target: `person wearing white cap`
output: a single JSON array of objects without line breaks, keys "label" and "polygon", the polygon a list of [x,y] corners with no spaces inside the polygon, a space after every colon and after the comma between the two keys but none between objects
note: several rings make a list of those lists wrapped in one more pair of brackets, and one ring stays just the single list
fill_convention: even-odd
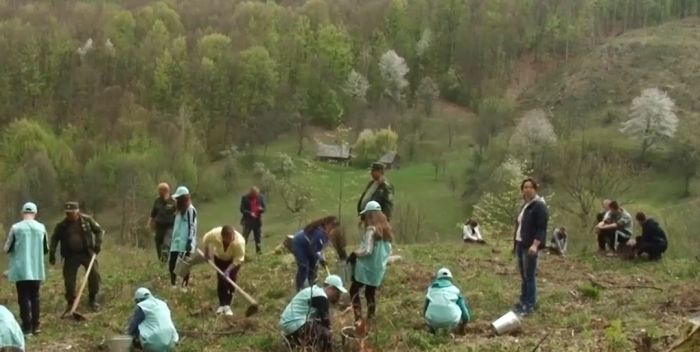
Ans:
[{"label": "person wearing white cap", "polygon": [[172,321],[170,309],[165,302],[154,297],[148,289],[144,288],[138,288],[135,293],[134,298],[136,307],[127,327],[127,334],[133,337],[133,341],[134,347],[139,348],[147,352],[168,352],[172,351],[179,340],[179,335]]},{"label": "person wearing white cap", "polygon": [[13,225],[8,234],[4,249],[9,257],[9,270],[8,275],[9,281],[15,283],[22,325],[22,330],[25,335],[40,333],[40,286],[46,277],[45,272],[44,257],[49,251],[46,227],[35,219],[37,208],[36,204],[29,202],[23,205],[21,212],[23,220]]},{"label": "person wearing white cap", "polygon": [[[176,282],[177,277],[175,273],[175,269],[178,259],[183,259],[190,256],[196,245],[197,223],[197,212],[191,202],[189,189],[181,185],[171,197],[176,200],[177,213],[175,217],[170,247],[169,267],[170,277],[170,283],[173,288],[177,287]],[[183,290],[187,285],[190,278],[189,274],[183,278],[182,284]]]},{"label": "person wearing white cap", "polygon": [[426,296],[423,313],[426,323],[430,332],[434,333],[437,329],[446,329],[452,331],[459,327],[467,324],[471,320],[471,315],[464,297],[456,286],[452,282],[452,274],[450,270],[446,268],[442,268],[437,271],[435,280],[428,289]]},{"label": "person wearing white cap", "polygon": [[341,294],[349,292],[343,286],[342,279],[336,275],[331,275],[325,278],[323,286],[313,285],[304,289],[297,293],[286,307],[280,317],[279,326],[282,333],[285,337],[291,348],[312,347],[316,350],[323,352],[332,350],[331,337],[330,305],[338,302]]},{"label": "person wearing white cap", "polygon": [[13,314],[4,306],[0,304],[0,351],[25,351],[25,337]]},{"label": "person wearing white cap", "polygon": [[359,249],[351,253],[346,261],[354,266],[350,290],[355,320],[361,320],[362,314],[361,299],[359,295],[360,290],[364,287],[368,307],[367,317],[371,324],[375,318],[376,308],[376,290],[381,284],[385,275],[390,255],[392,251],[393,231],[378,202],[369,201],[361,213],[364,233]]}]

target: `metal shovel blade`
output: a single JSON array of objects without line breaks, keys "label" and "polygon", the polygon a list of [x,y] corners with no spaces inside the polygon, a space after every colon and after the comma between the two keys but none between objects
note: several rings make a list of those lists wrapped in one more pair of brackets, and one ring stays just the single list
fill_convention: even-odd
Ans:
[{"label": "metal shovel blade", "polygon": [[75,312],[70,312],[70,310],[66,310],[61,316],[61,320],[62,319],[69,317],[76,321],[81,322],[87,320],[87,318],[83,315],[81,313]]},{"label": "metal shovel blade", "polygon": [[245,316],[245,317],[249,317],[256,314],[257,313],[259,309],[258,305],[251,305],[246,309]]}]

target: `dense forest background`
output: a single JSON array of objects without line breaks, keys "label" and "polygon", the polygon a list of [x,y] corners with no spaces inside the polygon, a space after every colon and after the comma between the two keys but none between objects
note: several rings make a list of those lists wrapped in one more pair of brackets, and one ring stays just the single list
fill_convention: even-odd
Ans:
[{"label": "dense forest background", "polygon": [[[31,197],[49,214],[67,199],[78,199],[93,212],[116,208],[127,220],[149,205],[156,179],[186,184],[204,201],[230,189],[245,166],[227,160],[273,142],[281,133],[294,133],[300,153],[310,127],[335,128],[343,124],[355,127],[402,125],[413,107],[424,106],[429,119],[430,100],[437,98],[467,107],[477,113],[483,144],[511,120],[500,118],[507,104],[506,88],[512,83],[514,62],[528,54],[537,62],[552,60],[561,62],[627,30],[700,14],[700,2],[689,0],[398,0],[280,1],[276,2],[208,0],[186,1],[4,1],[0,1],[0,120],[2,131],[0,150],[0,196],[4,200],[3,224],[13,220],[20,203]],[[381,57],[391,51],[409,69],[398,88],[382,67]],[[371,83],[360,95],[347,87],[350,78]],[[224,167],[210,168],[214,162],[222,162]],[[427,94],[422,87],[434,87]]]}]

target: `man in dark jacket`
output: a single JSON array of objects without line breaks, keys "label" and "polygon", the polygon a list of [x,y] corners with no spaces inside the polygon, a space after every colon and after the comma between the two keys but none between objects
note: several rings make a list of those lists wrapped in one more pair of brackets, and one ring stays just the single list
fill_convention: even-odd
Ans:
[{"label": "man in dark jacket", "polygon": [[249,192],[241,198],[240,207],[240,211],[242,215],[241,224],[243,228],[243,232],[242,234],[247,244],[251,232],[253,232],[256,249],[256,254],[261,254],[261,238],[262,214],[266,211],[266,207],[264,198],[260,193],[258,187],[252,187]]},{"label": "man in dark jacket", "polygon": [[368,202],[375,201],[380,204],[381,210],[387,218],[389,220],[391,220],[393,208],[394,187],[388,182],[384,176],[384,164],[376,162],[371,165],[371,175],[372,179],[367,185],[358,202],[357,207],[358,216]]},{"label": "man in dark jacket", "polygon": [[668,240],[665,232],[653,218],[647,218],[646,214],[642,212],[638,212],[635,217],[642,229],[642,235],[636,237],[636,240],[633,246],[633,255],[640,257],[644,253],[648,254],[650,260],[659,260],[662,258],[662,254],[667,250],[668,244]]},{"label": "man in dark jacket", "polygon": [[[77,202],[67,202],[64,207],[66,215],[65,219],[56,225],[50,239],[49,252],[49,263],[54,266],[56,262],[55,252],[60,243],[60,253],[63,260],[62,272],[65,286],[65,298],[69,310],[75,300],[76,279],[79,266],[88,267],[93,255],[99,254],[101,250],[102,240],[104,232],[98,223],[92,217],[79,213],[79,206]],[[96,259],[88,276],[88,290],[90,306],[96,310],[99,306],[96,300],[99,290],[100,278]]]},{"label": "man in dark jacket", "polygon": [[166,262],[169,255],[169,244],[173,229],[174,221],[176,213],[176,202],[170,195],[170,190],[167,183],[160,183],[158,187],[159,196],[155,200],[152,208],[147,227],[151,229],[155,230],[155,244],[158,258],[162,262]]}]

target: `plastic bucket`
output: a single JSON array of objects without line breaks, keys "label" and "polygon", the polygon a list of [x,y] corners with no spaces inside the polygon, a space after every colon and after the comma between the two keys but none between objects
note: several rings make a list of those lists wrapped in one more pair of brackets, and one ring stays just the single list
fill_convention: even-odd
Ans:
[{"label": "plastic bucket", "polygon": [[510,311],[493,322],[491,324],[491,328],[492,332],[496,335],[502,335],[510,333],[517,331],[521,329],[521,322],[518,316],[514,312]]},{"label": "plastic bucket", "polygon": [[109,352],[131,352],[133,344],[133,337],[126,335],[117,335],[106,341],[106,343]]},{"label": "plastic bucket", "polygon": [[354,269],[352,264],[345,261],[339,261],[337,265],[337,269],[338,275],[342,279],[343,283],[346,283],[350,282],[353,274]]},{"label": "plastic bucket", "polygon": [[356,341],[357,339],[355,335],[355,327],[353,326],[346,326],[341,329],[341,344],[342,346],[346,346],[350,341]]}]

